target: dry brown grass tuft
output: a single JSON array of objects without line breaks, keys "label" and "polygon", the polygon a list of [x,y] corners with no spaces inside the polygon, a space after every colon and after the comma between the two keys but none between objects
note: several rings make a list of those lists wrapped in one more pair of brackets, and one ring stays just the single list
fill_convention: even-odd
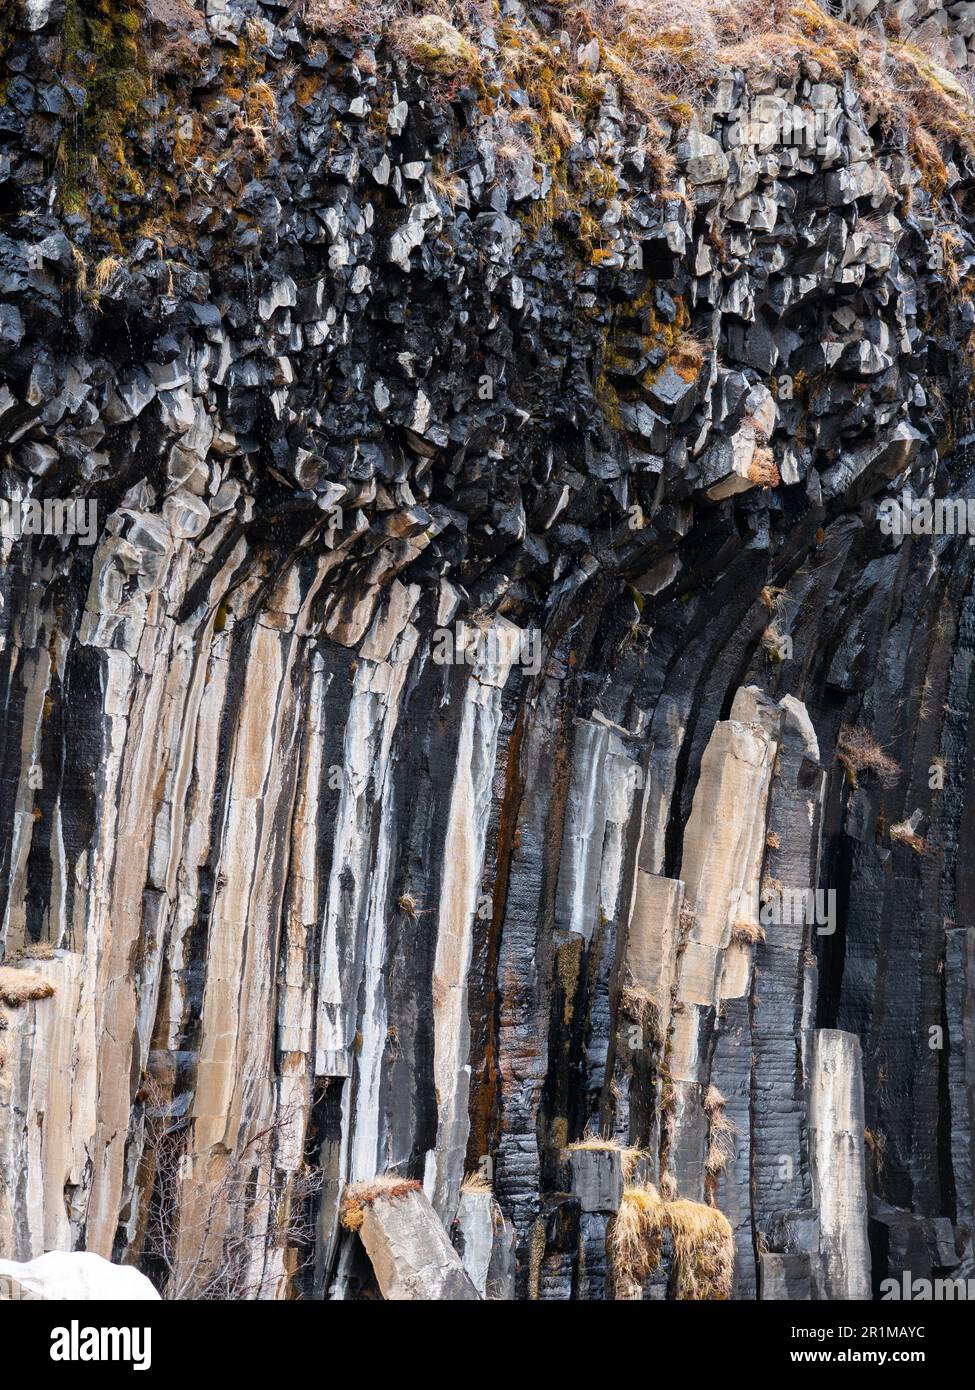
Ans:
[{"label": "dry brown grass tuft", "polygon": [[380,1175],[368,1181],[347,1186],[343,1194],[341,1209],[341,1224],[346,1230],[355,1231],[361,1227],[366,1208],[380,1198],[396,1199],[411,1192],[422,1190],[422,1185],[417,1180],[405,1179],[394,1174]]},{"label": "dry brown grass tuft", "polygon": [[532,148],[528,140],[520,133],[511,122],[507,121],[498,131],[498,142],[494,149],[496,169],[500,175],[508,175],[520,165],[532,159]]},{"label": "dry brown grass tuft", "polygon": [[730,939],[733,944],[752,945],[766,941],[765,929],[761,925],[745,920],[738,920],[733,924]]},{"label": "dry brown grass tuft", "polygon": [[659,1043],[661,1039],[660,1032],[660,1011],[650,991],[643,987],[627,983],[620,992],[619,1009],[621,1016],[641,1029],[648,1042]]},{"label": "dry brown grass tuft", "polygon": [[964,244],[961,238],[948,228],[942,228],[936,234],[936,245],[945,283],[952,289],[957,289],[960,283],[961,273],[959,263],[959,253],[964,250]]},{"label": "dry brown grass tuft", "polygon": [[691,381],[696,380],[703,368],[712,346],[699,337],[687,331],[682,331],[675,339],[669,353],[667,362],[684,380]]},{"label": "dry brown grass tuft", "polygon": [[478,1194],[493,1193],[492,1183],[479,1171],[473,1171],[466,1174],[461,1184],[460,1191],[467,1194]]},{"label": "dry brown grass tuft", "polygon": [[607,1235],[607,1247],[617,1280],[623,1279],[642,1285],[659,1266],[663,1247],[663,1233],[666,1228],[662,1209],[670,1204],[663,1202],[658,1191],[652,1184],[647,1183],[637,1187],[625,1188],[619,1210],[611,1222]]},{"label": "dry brown grass tuft", "polygon": [[771,449],[767,447],[760,447],[755,449],[751,462],[748,467],[748,477],[751,482],[766,487],[778,487],[780,480],[780,474]]},{"label": "dry brown grass tuft", "polygon": [[837,759],[844,768],[852,786],[857,787],[859,774],[865,771],[873,772],[883,786],[891,786],[895,784],[901,772],[900,766],[884,752],[875,737],[863,725],[842,726],[837,741]]},{"label": "dry brown grass tuft", "polygon": [[734,1265],[734,1241],[731,1227],[726,1217],[715,1208],[682,1199],[667,1204],[666,1219],[673,1239],[678,1298],[688,1300],[724,1300],[730,1297]]},{"label": "dry brown grass tuft", "polygon": [[[702,1105],[709,1122],[709,1144],[705,1162],[706,1175],[713,1182],[736,1154],[735,1138],[738,1133],[737,1125],[723,1112],[727,1100],[713,1082],[707,1088]],[[765,932],[758,928],[763,940]]]},{"label": "dry brown grass tuft", "polygon": [[56,994],[55,986],[41,975],[31,971],[8,967],[0,967],[0,1002],[10,1007],[18,1007],[30,1001],[48,998]]},{"label": "dry brown grass tuft", "polygon": [[430,183],[435,192],[447,202],[453,210],[464,191],[465,185],[459,175],[445,167],[442,156],[434,159],[429,176]]},{"label": "dry brown grass tuft", "polygon": [[88,282],[87,263],[80,249],[72,243],[71,247],[72,269],[72,284],[79,293],[84,294],[87,289]]},{"label": "dry brown grass tuft", "polygon": [[602,59],[632,97],[660,111],[663,101],[672,106],[699,98],[718,73],[725,47],[747,37],[767,34],[774,25],[768,4],[750,0],[737,4],[732,0],[597,0],[584,6],[593,28],[605,41]]},{"label": "dry brown grass tuft", "polygon": [[702,1101],[702,1107],[706,1114],[710,1115],[726,1105],[726,1098],[717,1086],[712,1082],[708,1086]]},{"label": "dry brown grass tuft", "polygon": [[380,32],[390,21],[400,7],[391,0],[313,0],[305,6],[304,16],[305,23],[310,32],[316,36],[331,37],[343,36],[355,39]]},{"label": "dry brown grass tuft", "polygon": [[20,959],[50,960],[55,958],[55,947],[49,942],[36,942],[26,944],[20,952]]},{"label": "dry brown grass tuft", "polygon": [[679,1198],[666,1201],[651,1183],[625,1188],[620,1209],[611,1222],[607,1237],[607,1245],[617,1282],[641,1285],[660,1265],[665,1233],[669,1233],[672,1246],[677,1298],[683,1300],[725,1300],[730,1297],[734,1264],[734,1242],[731,1227],[726,1217],[713,1207]]},{"label": "dry brown grass tuft", "polygon": [[635,1173],[637,1165],[646,1156],[645,1151],[638,1147],[622,1145],[615,1141],[606,1139],[599,1135],[587,1132],[581,1140],[568,1145],[565,1152],[588,1151],[619,1152],[621,1156],[621,1164],[624,1181],[629,1181]]},{"label": "dry brown grass tuft", "polygon": [[904,821],[890,826],[889,833],[890,839],[907,846],[915,853],[922,856],[927,854],[929,848],[927,840],[923,837],[918,835],[909,821]]},{"label": "dry brown grass tuft", "polygon": [[697,924],[698,916],[692,905],[686,900],[682,903],[679,913],[679,938],[681,942],[686,940]]},{"label": "dry brown grass tuft", "polygon": [[115,276],[123,266],[120,259],[112,255],[107,255],[97,262],[94,268],[91,280],[91,286],[96,293],[100,293],[108,288]]},{"label": "dry brown grass tuft", "polygon": [[403,56],[433,77],[441,79],[472,79],[481,67],[477,50],[461,32],[440,15],[426,14],[419,18],[413,17],[399,20],[390,28],[390,40],[394,48]]}]

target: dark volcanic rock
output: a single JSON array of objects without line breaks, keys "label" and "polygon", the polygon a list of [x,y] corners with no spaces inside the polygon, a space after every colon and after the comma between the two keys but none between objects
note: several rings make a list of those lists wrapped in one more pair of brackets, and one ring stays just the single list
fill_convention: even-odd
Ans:
[{"label": "dark volcanic rock", "polygon": [[[893,42],[888,61],[928,97],[910,119],[868,83],[877,42],[810,11],[763,71],[702,56],[691,105],[639,106],[646,87],[572,15],[503,3],[492,26],[456,28],[438,15],[341,25],[330,7],[161,0],[103,8],[9,2],[0,39],[0,560],[0,1257],[79,1248],[138,1265],[171,1294],[192,1297],[865,1298],[887,1275],[927,1277],[972,1261],[975,956],[973,673],[975,554],[965,532],[885,525],[894,501],[965,502],[972,491],[972,112],[964,93]],[[696,1203],[703,1260],[682,1266],[676,1202]],[[387,1180],[358,1230],[346,1220],[347,1187]],[[641,1256],[623,1248],[624,1216],[633,1217]]]}]

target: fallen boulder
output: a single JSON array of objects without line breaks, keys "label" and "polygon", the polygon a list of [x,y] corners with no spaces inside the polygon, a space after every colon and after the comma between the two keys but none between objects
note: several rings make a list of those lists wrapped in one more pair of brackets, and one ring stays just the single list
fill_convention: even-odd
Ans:
[{"label": "fallen boulder", "polygon": [[418,1183],[403,1179],[380,1178],[346,1188],[342,1217],[345,1228],[357,1231],[368,1254],[383,1298],[388,1301],[480,1301],[480,1297],[430,1202]]}]

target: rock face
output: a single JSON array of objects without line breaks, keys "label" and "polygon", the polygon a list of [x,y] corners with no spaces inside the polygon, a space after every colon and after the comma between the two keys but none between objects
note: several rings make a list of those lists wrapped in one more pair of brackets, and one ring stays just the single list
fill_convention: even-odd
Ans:
[{"label": "rock face", "polygon": [[855,1036],[823,1028],[814,1034],[811,1061],[809,1119],[810,1155],[814,1200],[820,1214],[820,1239],[823,1256],[825,1295],[831,1299],[866,1299],[870,1297],[870,1273],[864,1164],[864,1125],[860,1043]]},{"label": "rock face", "polygon": [[[863,1298],[887,1275],[927,1276],[972,1261],[975,975],[973,668],[975,556],[964,527],[924,526],[923,506],[965,521],[972,484],[974,116],[964,90],[866,12],[856,28],[807,3],[757,18],[702,4],[680,60],[649,3],[595,36],[576,14],[506,1],[479,20],[402,22],[407,6],[136,3],[2,3],[0,111],[0,1257],[22,1263],[64,1250],[140,1268],[167,1297],[577,1299],[697,1296]],[[659,1231],[706,1208],[717,1277],[684,1277],[670,1243],[619,1268],[625,1210]],[[406,1181],[342,1225],[347,1187]],[[966,5],[927,8],[967,39]]]},{"label": "rock face", "polygon": [[833,8],[853,23],[872,26],[878,34],[883,34],[894,22],[898,34],[921,48],[931,59],[952,69],[966,70],[975,67],[975,12],[970,7],[970,0],[958,0],[944,5],[934,0],[840,0]]}]

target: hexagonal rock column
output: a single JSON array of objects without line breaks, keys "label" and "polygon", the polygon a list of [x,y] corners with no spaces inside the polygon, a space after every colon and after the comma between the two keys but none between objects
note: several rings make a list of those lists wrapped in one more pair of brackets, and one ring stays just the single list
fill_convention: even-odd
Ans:
[{"label": "hexagonal rock column", "polygon": [[514,1299],[514,1229],[506,1226],[500,1208],[490,1191],[462,1191],[454,1231],[454,1244],[479,1295],[490,1301],[502,1301]]},{"label": "hexagonal rock column", "polygon": [[582,1212],[613,1214],[618,1211],[622,1198],[624,1184],[620,1150],[607,1144],[607,1148],[580,1148],[570,1150],[569,1157],[571,1172],[571,1190],[579,1199]]},{"label": "hexagonal rock column", "polygon": [[864,1150],[864,1106],[860,1040],[854,1034],[822,1028],[814,1033],[811,1054],[809,1114],[810,1156],[815,1201],[819,1209],[825,1298],[835,1300],[870,1300],[871,1285]]},{"label": "hexagonal rock column", "polygon": [[620,1207],[624,1186],[621,1151],[615,1145],[602,1148],[579,1148],[568,1151],[572,1192],[580,1203],[580,1258],[577,1276],[577,1297],[584,1300],[603,1299],[606,1295],[606,1286],[609,1275],[606,1253],[606,1240],[609,1223]]}]

